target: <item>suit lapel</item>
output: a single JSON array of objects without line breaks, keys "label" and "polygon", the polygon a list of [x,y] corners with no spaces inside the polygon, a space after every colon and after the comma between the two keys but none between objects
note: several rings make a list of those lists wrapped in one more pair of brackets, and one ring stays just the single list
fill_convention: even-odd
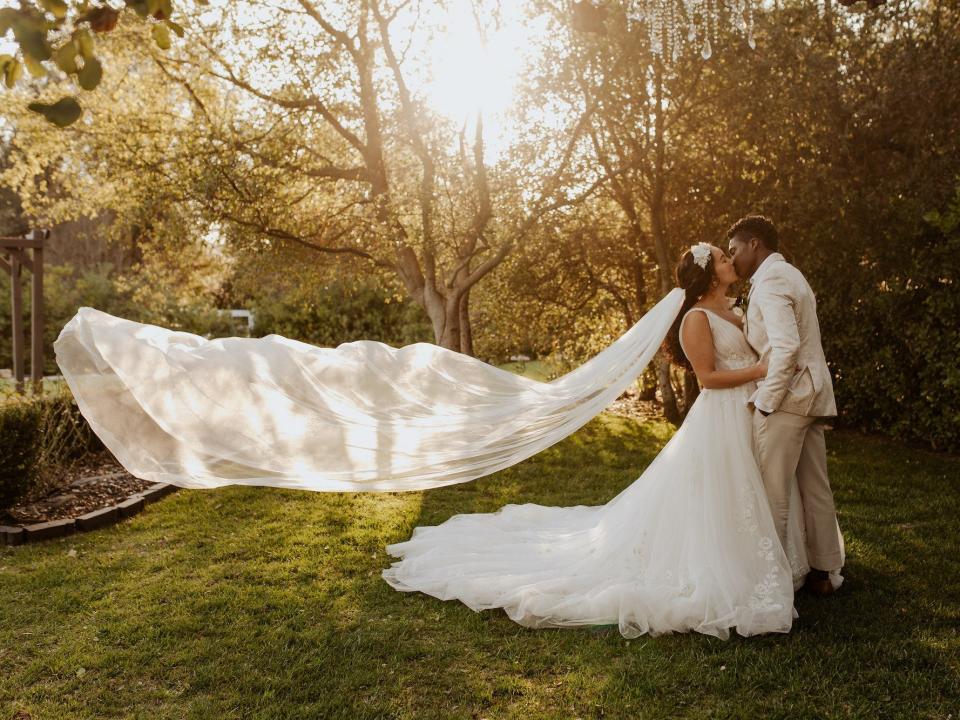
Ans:
[{"label": "suit lapel", "polygon": [[744,314],[744,333],[747,338],[749,343],[750,322],[749,318],[750,312],[749,292],[748,294],[748,301],[746,311]]},{"label": "suit lapel", "polygon": [[751,301],[757,282],[751,282],[747,297],[747,305],[744,317],[744,330],[745,334],[749,339],[749,328],[750,324],[749,317],[751,310],[752,303]]},{"label": "suit lapel", "polygon": [[755,276],[755,280],[751,281],[747,299],[747,310],[744,321],[744,331],[747,336],[749,341],[749,316],[752,305],[751,299],[757,286],[761,283],[766,275],[769,274],[770,266],[786,259],[779,253],[772,253],[768,258],[763,268],[764,272],[760,273],[758,268],[759,277]]}]

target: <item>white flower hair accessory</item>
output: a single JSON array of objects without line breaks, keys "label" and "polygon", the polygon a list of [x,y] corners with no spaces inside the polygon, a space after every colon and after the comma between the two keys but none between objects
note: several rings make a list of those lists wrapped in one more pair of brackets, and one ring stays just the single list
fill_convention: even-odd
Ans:
[{"label": "white flower hair accessory", "polygon": [[706,269],[708,263],[712,256],[711,246],[705,242],[701,242],[696,245],[691,246],[690,250],[693,256],[695,264],[696,264],[703,269]]}]

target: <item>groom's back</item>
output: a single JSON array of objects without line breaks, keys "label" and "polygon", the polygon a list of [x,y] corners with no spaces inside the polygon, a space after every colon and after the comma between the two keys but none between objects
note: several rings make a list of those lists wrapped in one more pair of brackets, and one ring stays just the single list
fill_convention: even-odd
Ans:
[{"label": "groom's back", "polygon": [[817,313],[817,304],[815,294],[802,272],[795,266],[784,260],[772,265],[764,282],[770,281],[780,286],[778,290],[787,294],[793,307],[800,343],[798,355],[798,363],[801,367],[809,369],[814,391],[812,401],[804,414],[831,416],[836,414],[832,380],[823,351],[821,333]]}]

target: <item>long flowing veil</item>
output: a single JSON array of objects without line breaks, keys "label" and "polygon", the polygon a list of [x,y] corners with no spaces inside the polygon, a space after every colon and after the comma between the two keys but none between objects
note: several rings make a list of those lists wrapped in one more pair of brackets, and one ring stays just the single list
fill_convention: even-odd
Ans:
[{"label": "long flowing veil", "polygon": [[325,349],[275,334],[256,339],[237,337],[213,339],[120,318],[90,307],[81,307],[63,328],[54,344],[57,362],[88,424],[128,472],[139,478],[191,488],[210,488],[233,484],[283,487],[319,491],[404,491],[425,489],[469,481],[520,462],[576,431],[615,399],[642,372],[660,346],[683,303],[683,292],[675,288],[621,337],[582,366],[551,382],[541,382],[510,373],[474,358],[424,342],[397,348],[366,339]]}]

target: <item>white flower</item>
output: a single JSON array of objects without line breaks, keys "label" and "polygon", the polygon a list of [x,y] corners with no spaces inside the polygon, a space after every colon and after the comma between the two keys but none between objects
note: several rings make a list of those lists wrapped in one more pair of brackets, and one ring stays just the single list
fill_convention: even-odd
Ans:
[{"label": "white flower", "polygon": [[708,263],[712,256],[711,248],[709,244],[702,242],[690,247],[690,249],[693,255],[695,264],[704,269],[706,268]]}]

